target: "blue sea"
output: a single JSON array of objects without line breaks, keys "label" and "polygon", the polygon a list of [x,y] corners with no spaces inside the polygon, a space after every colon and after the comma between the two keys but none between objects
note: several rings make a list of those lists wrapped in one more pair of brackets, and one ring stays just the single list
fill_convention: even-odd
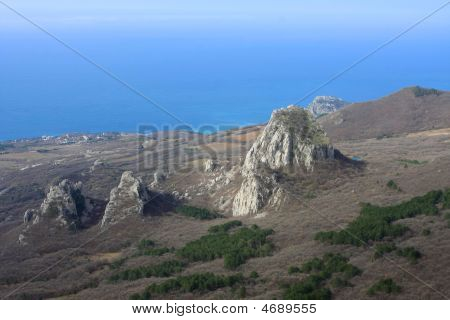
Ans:
[{"label": "blue sea", "polygon": [[[136,132],[141,124],[162,127],[186,123],[197,129],[207,125],[218,128],[241,126],[266,122],[273,109],[294,103],[385,41],[395,33],[392,29],[375,35],[340,34],[303,35],[233,33],[169,34],[159,35],[127,31],[107,32],[58,32],[58,37],[87,57],[154,101],[174,116],[169,116],[153,105],[40,31],[31,29],[13,33],[0,32],[0,140],[75,132],[93,132],[115,131]],[[447,35],[430,35],[424,32],[418,32],[400,39],[371,57],[335,81],[298,103],[304,107],[317,95],[335,95],[354,102],[375,99],[411,85],[450,89],[450,42]]]}]

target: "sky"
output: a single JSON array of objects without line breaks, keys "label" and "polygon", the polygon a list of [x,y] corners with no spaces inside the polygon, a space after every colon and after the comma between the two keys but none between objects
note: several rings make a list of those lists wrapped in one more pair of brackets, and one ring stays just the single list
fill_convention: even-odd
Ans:
[{"label": "sky", "polygon": [[[326,81],[445,3],[437,0],[361,1],[350,0],[338,1],[261,0],[257,1],[151,0],[108,1],[104,0],[65,1],[0,0],[0,140],[69,132],[134,131],[141,123],[174,124],[175,120],[131,92],[18,15],[7,8],[6,4],[62,41],[152,99],[178,117],[195,126],[206,123],[214,125],[224,124],[243,125],[266,121],[272,109],[294,103]],[[450,90],[450,5],[356,67],[320,90],[316,94],[335,95],[350,101],[361,101],[379,98],[406,86],[419,85]],[[306,105],[315,96],[309,96],[299,104]]]},{"label": "sky", "polygon": [[[339,1],[323,0],[308,1],[290,0],[269,1],[265,0],[254,0],[240,1],[236,0],[218,1],[196,0],[187,1],[183,0],[137,0],[123,1],[91,0],[87,1],[49,0],[34,1],[30,0],[1,0],[6,4],[38,23],[58,31],[72,31],[86,29],[92,30],[119,29],[142,31],[193,31],[207,33],[216,30],[229,31],[237,29],[248,32],[266,30],[280,30],[322,32],[331,32],[342,33],[351,30],[356,33],[405,27],[446,2],[442,0],[431,0],[427,1],[411,0],[388,1],[384,0],[372,1],[343,0]],[[9,32],[25,31],[30,29],[23,20],[0,4],[0,25]],[[435,15],[423,28],[440,32],[450,26],[448,9]]]}]

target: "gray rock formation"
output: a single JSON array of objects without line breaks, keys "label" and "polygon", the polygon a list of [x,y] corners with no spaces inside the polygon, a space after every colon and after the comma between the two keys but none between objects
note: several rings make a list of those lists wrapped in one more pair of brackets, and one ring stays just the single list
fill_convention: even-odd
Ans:
[{"label": "gray rock formation", "polygon": [[82,183],[80,182],[74,183],[67,179],[65,179],[58,184],[51,186],[46,196],[39,209],[28,209],[24,214],[23,220],[24,224],[23,232],[19,237],[19,243],[22,245],[26,245],[26,234],[32,226],[44,221],[51,222],[55,222],[60,226],[67,227],[72,230],[76,229],[82,225],[84,219],[88,217],[90,208],[91,209],[89,201],[87,201],[82,192]]},{"label": "gray rock formation", "polygon": [[314,120],[308,112],[301,108],[292,106],[283,109],[275,110],[268,124],[248,152],[245,159],[242,172],[244,176],[258,172],[264,167],[274,170],[290,167],[301,167],[309,171],[313,169],[312,161],[333,158],[334,154],[334,149],[330,144],[325,132]]},{"label": "gray rock formation", "polygon": [[153,177],[154,175],[154,179],[151,185],[152,188],[156,188],[163,182],[167,179],[168,174],[162,171],[158,170],[159,171],[154,172]]},{"label": "gray rock formation", "polygon": [[214,160],[210,159],[205,159],[203,163],[204,168],[204,172],[212,172],[217,168],[217,164]]},{"label": "gray rock formation", "polygon": [[332,113],[350,104],[350,103],[343,100],[339,98],[330,96],[318,96],[308,105],[307,110],[311,112],[315,116],[313,117],[318,117],[330,113]]},{"label": "gray rock formation", "polygon": [[304,109],[292,106],[283,109],[275,110],[269,122],[248,152],[241,171],[244,179],[240,189],[233,200],[233,216],[255,215],[267,205],[280,205],[285,197],[285,193],[277,181],[275,171],[282,172],[287,169],[292,170],[313,171],[315,161],[334,159],[334,150],[322,128],[315,122],[311,114]]},{"label": "gray rock formation", "polygon": [[24,214],[23,221],[24,219],[24,224],[26,225],[32,222],[33,218],[35,218],[36,219],[38,211],[34,209],[28,209]]},{"label": "gray rock formation", "polygon": [[114,224],[128,216],[134,215],[136,216],[143,215],[144,206],[149,200],[149,193],[147,189],[140,178],[136,178],[131,171],[127,171],[122,174],[119,186],[111,190],[109,202],[106,207],[103,219],[101,225],[102,228]]},{"label": "gray rock formation", "polygon": [[49,218],[54,219],[61,225],[65,226],[76,227],[80,225],[82,217],[88,207],[86,200],[82,193],[82,183],[80,182],[74,183],[67,179],[54,186],[51,186],[49,191],[40,208],[40,216],[45,219]]}]

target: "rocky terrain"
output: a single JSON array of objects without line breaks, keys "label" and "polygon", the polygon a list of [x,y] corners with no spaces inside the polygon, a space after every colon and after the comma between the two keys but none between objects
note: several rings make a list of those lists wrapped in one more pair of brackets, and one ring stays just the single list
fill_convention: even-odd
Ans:
[{"label": "rocky terrain", "polygon": [[[109,139],[82,140],[67,144],[39,139],[3,143],[0,159],[0,294],[5,299],[328,299],[443,299],[450,295],[450,230],[449,226],[450,188],[450,125],[445,128],[445,118],[434,124],[423,123],[448,109],[446,92],[406,89],[390,97],[362,105],[371,116],[377,107],[390,112],[390,118],[403,118],[396,113],[412,107],[418,124],[373,123],[373,130],[359,131],[367,121],[361,116],[353,117],[351,125],[330,121],[340,114],[346,119],[353,113],[363,113],[353,104],[315,120],[311,113],[294,106],[275,110],[267,125],[247,127],[204,135],[183,131],[148,135],[115,135]],[[379,127],[393,133],[377,139]],[[347,135],[352,129],[358,139],[350,139]],[[202,287],[205,282],[215,286]]]},{"label": "rocky terrain", "polygon": [[315,118],[320,117],[330,113],[336,112],[338,110],[350,104],[350,103],[340,98],[331,96],[318,96],[305,108],[312,113]]}]

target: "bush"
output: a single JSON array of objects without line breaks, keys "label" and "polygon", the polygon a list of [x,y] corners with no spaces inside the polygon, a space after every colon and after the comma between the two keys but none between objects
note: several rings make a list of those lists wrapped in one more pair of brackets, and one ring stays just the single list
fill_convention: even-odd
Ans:
[{"label": "bush", "polygon": [[127,269],[116,274],[110,277],[109,280],[113,282],[124,280],[133,281],[141,278],[158,277],[167,277],[177,273],[181,272],[186,265],[186,263],[175,260],[171,260],[156,265],[150,266],[143,266],[131,269]]},{"label": "bush", "polygon": [[143,255],[148,256],[160,256],[166,253],[170,252],[174,250],[173,248],[171,249],[164,247],[159,248],[155,248],[156,245],[154,241],[146,239],[142,239],[138,244],[137,247],[138,251],[136,255],[139,256]]},{"label": "bush", "polygon": [[425,236],[429,236],[431,234],[431,230],[427,229],[423,229],[422,231],[422,235]]},{"label": "bush", "polygon": [[405,247],[407,248],[402,248],[397,250],[397,255],[402,256],[400,257],[405,257],[409,262],[413,264],[417,263],[417,260],[421,258],[422,254],[417,250],[413,247]]},{"label": "bush", "polygon": [[138,250],[145,250],[149,248],[153,248],[155,246],[155,242],[151,240],[147,239],[141,239],[137,246]]},{"label": "bush", "polygon": [[377,259],[382,257],[385,253],[389,253],[395,250],[396,250],[396,248],[395,244],[391,243],[382,243],[380,244],[376,244],[375,247],[374,259]]},{"label": "bush", "polygon": [[288,269],[288,274],[292,274],[299,273],[301,272],[300,268],[295,266],[290,266]]},{"label": "bush", "polygon": [[250,274],[250,278],[255,279],[259,278],[259,274],[255,271],[252,271]]},{"label": "bush", "polygon": [[323,287],[323,283],[326,279],[318,275],[310,275],[301,281],[292,285],[288,286],[288,287],[283,294],[283,300],[326,300],[331,299],[332,293],[328,288]]},{"label": "bush", "polygon": [[233,220],[224,224],[212,226],[208,230],[210,233],[227,232],[233,228],[235,228],[241,226],[242,226],[242,222],[237,220]]},{"label": "bush", "polygon": [[446,189],[444,192],[443,197],[443,208],[446,209],[450,209],[450,189]]},{"label": "bush", "polygon": [[197,240],[191,242],[187,244],[176,253],[181,257],[193,261],[210,261],[219,258],[224,258],[224,263],[226,268],[233,269],[246,262],[250,258],[270,255],[274,247],[267,237],[274,232],[268,229],[261,229],[254,225],[251,229],[246,227],[237,230],[231,234],[225,232],[213,233],[204,236]]},{"label": "bush", "polygon": [[326,242],[333,244],[349,244],[357,246],[365,245],[370,241],[380,241],[387,237],[398,237],[404,234],[408,229],[407,227],[399,224],[391,224],[395,221],[416,216],[420,214],[433,215],[438,213],[438,209],[436,206],[442,199],[443,191],[432,191],[423,196],[413,198],[410,200],[393,206],[381,207],[369,204],[365,204],[361,210],[360,215],[347,226],[344,230],[336,231],[320,232],[316,234],[315,239],[319,241]]},{"label": "bush", "polygon": [[398,160],[399,162],[404,164],[406,165],[410,164],[408,165],[422,165],[427,163],[427,161],[412,160],[408,159],[402,159]]},{"label": "bush", "polygon": [[244,281],[243,275],[239,274],[228,276],[216,275],[212,273],[201,273],[185,276],[179,276],[173,279],[170,279],[158,284],[153,284],[146,288],[144,292],[140,294],[136,293],[129,298],[134,299],[151,299],[152,296],[166,294],[174,291],[181,292],[200,292],[213,291],[225,287],[231,287]]},{"label": "bush", "polygon": [[397,185],[395,181],[391,180],[389,180],[387,184],[387,187],[393,190],[399,191],[401,190],[398,185]]},{"label": "bush", "polygon": [[368,290],[368,295],[371,296],[375,295],[379,293],[392,294],[396,294],[400,292],[401,292],[401,287],[396,284],[393,279],[389,278],[385,278],[378,281],[371,286]]},{"label": "bush", "polygon": [[324,255],[322,259],[318,258],[314,258],[304,263],[299,269],[300,272],[308,273],[312,273],[301,281],[287,286],[283,294],[283,299],[290,300],[314,300],[331,299],[331,291],[325,287],[325,282],[329,279],[336,273],[342,275],[332,281],[332,285],[350,286],[351,285],[348,280],[362,273],[362,271],[356,267],[348,263],[348,258],[347,258],[338,254],[329,253]]},{"label": "bush", "polygon": [[239,297],[240,299],[244,299],[246,296],[246,290],[245,286],[243,286],[239,288]]},{"label": "bush", "polygon": [[114,270],[118,269],[126,262],[127,258],[121,258],[119,259],[118,259],[114,261],[113,261],[109,264],[109,268],[112,270]]},{"label": "bush", "polygon": [[176,212],[181,214],[185,216],[192,217],[196,219],[205,220],[210,220],[219,218],[223,218],[223,216],[217,213],[209,211],[208,209],[196,207],[192,206],[183,205],[176,208]]},{"label": "bush", "polygon": [[432,89],[425,88],[418,86],[417,86],[412,89],[415,96],[416,97],[421,97],[431,95],[439,95],[443,92],[436,89],[430,88]]}]

